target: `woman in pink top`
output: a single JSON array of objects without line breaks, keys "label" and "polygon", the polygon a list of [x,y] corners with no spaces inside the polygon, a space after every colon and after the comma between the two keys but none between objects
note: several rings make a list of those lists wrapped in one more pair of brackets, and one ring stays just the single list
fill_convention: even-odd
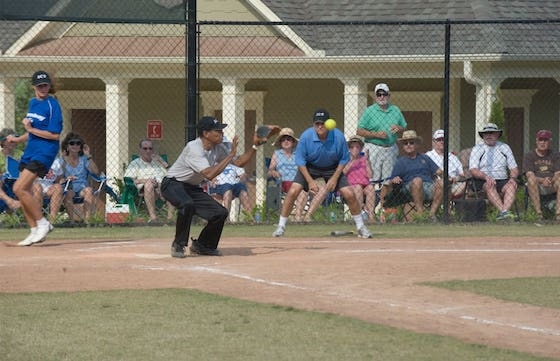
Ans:
[{"label": "woman in pink top", "polygon": [[[373,172],[370,164],[367,160],[369,155],[365,154],[362,154],[364,143],[360,137],[354,136],[348,140],[347,144],[348,144],[351,160],[346,165],[343,170],[343,172],[346,176],[362,209],[366,211],[370,222],[374,220],[373,215],[374,215],[375,197],[375,190],[370,181],[373,177]],[[365,199],[365,206],[364,203],[364,197]]]}]

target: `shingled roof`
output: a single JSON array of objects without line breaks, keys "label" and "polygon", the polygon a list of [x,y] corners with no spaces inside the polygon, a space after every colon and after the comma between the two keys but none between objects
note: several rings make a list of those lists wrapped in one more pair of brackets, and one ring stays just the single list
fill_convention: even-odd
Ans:
[{"label": "shingled roof", "polygon": [[[385,55],[389,56],[422,55],[442,55],[444,51],[444,29],[443,25],[401,24],[407,22],[446,21],[475,21],[556,20],[560,20],[560,1],[465,0],[447,1],[405,0],[379,2],[363,0],[359,1],[353,0],[340,1],[332,0],[262,0],[282,21],[297,22],[353,22],[352,26],[340,25],[335,28],[331,25],[318,26],[304,25],[292,26],[293,30],[311,46],[317,50],[324,50],[327,56],[358,56]],[[560,38],[560,22],[548,24],[544,23],[522,24],[454,24],[451,29],[452,43],[451,54],[486,54],[543,56],[560,54],[560,45],[556,39]],[[394,24],[375,24],[375,22],[393,22]]]},{"label": "shingled roof", "polygon": [[[525,19],[547,20],[551,23],[497,24],[453,24],[451,29],[452,43],[451,54],[486,54],[516,56],[546,57],[560,54],[560,1],[482,0],[428,1],[424,0],[388,0],[381,2],[365,0],[261,0],[282,21],[303,23],[299,25],[291,24],[291,29],[313,49],[323,51],[326,56],[441,56],[444,52],[444,27],[440,24],[404,24],[405,22],[454,21],[481,21],[496,20],[503,21]],[[271,46],[272,52],[262,51],[254,52],[226,50],[220,53],[201,49],[203,56],[299,56],[303,54],[287,44],[286,39],[279,39],[283,48]],[[30,26],[29,22],[1,21],[0,51],[4,52]],[[93,56],[89,54],[68,53],[62,39],[53,39],[22,51],[19,55],[46,55],[45,51],[65,48],[65,53],[50,55],[76,55]],[[184,51],[181,47],[180,40],[170,53],[160,52],[146,56],[176,56]],[[98,13],[101,9],[90,4],[86,12],[90,16],[93,8]],[[69,2],[68,8],[75,9],[81,2]],[[170,16],[174,9],[164,9],[164,16]],[[312,22],[327,22],[323,25],[309,24]],[[154,7],[153,0],[142,0],[150,4]],[[110,56],[119,56],[118,52],[110,52]],[[134,56],[134,50],[127,56]],[[44,2],[54,4],[54,0]],[[394,22],[381,24],[374,22]],[[139,43],[143,39],[134,39]]]}]

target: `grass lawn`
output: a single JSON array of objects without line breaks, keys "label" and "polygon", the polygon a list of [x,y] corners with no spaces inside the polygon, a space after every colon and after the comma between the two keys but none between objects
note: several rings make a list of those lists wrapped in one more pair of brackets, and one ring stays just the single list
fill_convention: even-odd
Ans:
[{"label": "grass lawn", "polygon": [[[0,351],[2,360],[268,360],[381,360],[385,361],[490,360],[522,361],[547,359],[517,352],[464,343],[450,337],[415,333],[330,314],[302,311],[287,307],[243,301],[185,289],[162,289],[59,293],[0,294]],[[382,225],[370,227],[377,238],[457,237],[490,237],[557,236],[559,226],[537,227],[531,224],[436,225],[424,224],[406,225]],[[510,301],[527,303],[543,307],[560,308],[560,277],[527,279],[452,281],[427,285],[478,293]],[[51,237],[58,239],[127,239],[155,237],[172,239],[174,226],[148,227],[98,227],[56,228]],[[352,224],[316,224],[312,225],[289,225],[286,237],[327,237],[331,230],[353,230]],[[223,237],[269,237],[275,226],[270,225],[227,225]],[[23,228],[0,228],[0,241],[15,241],[29,232]],[[193,229],[194,234],[200,230],[199,226]]]}]

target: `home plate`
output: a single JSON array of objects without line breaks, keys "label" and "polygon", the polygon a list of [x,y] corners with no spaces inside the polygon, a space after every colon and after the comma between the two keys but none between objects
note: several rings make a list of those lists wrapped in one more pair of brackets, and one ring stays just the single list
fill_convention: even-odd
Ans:
[{"label": "home plate", "polygon": [[165,254],[150,254],[142,253],[140,254],[135,254],[136,257],[146,259],[158,259],[169,258],[169,255]]}]

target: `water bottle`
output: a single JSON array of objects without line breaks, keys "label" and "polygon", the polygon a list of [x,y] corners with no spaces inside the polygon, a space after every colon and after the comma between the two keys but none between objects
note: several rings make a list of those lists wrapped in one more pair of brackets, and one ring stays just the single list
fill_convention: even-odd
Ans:
[{"label": "water bottle", "polygon": [[255,214],[255,222],[257,223],[261,223],[262,219],[261,212],[259,211],[258,210]]},{"label": "water bottle", "polygon": [[336,217],[335,212],[331,211],[329,217],[330,215],[330,222],[333,223],[336,221]]}]

